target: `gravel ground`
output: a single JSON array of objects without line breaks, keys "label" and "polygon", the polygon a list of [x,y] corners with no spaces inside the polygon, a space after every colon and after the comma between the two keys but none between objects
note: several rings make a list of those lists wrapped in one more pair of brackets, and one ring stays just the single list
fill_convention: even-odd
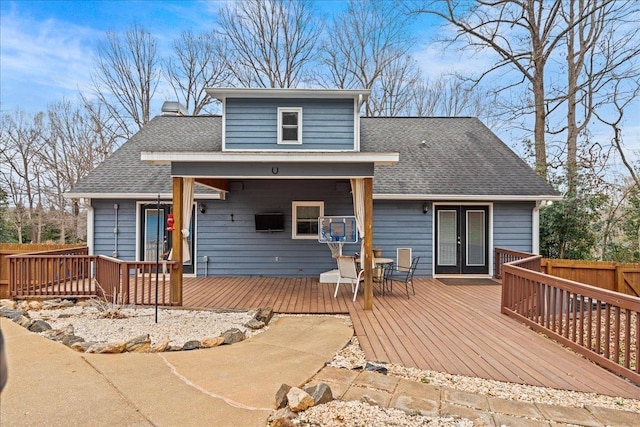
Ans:
[{"label": "gravel ground", "polygon": [[155,308],[121,308],[117,310],[102,310],[100,306],[89,305],[85,306],[76,305],[72,307],[61,309],[30,310],[29,314],[31,318],[44,320],[51,325],[53,329],[61,329],[70,324],[74,327],[75,335],[82,337],[87,341],[104,342],[112,342],[125,341],[144,334],[149,334],[153,346],[167,338],[171,346],[181,346],[186,342],[192,340],[201,340],[206,337],[216,337],[231,328],[237,328],[245,332],[247,338],[269,328],[267,327],[260,330],[251,330],[244,326],[254,315],[254,311],[225,312],[204,310],[158,309],[158,323],[155,322]]},{"label": "gravel ground", "polygon": [[[146,333],[150,335],[153,345],[168,337],[171,345],[180,346],[190,340],[198,340],[219,335],[230,328],[237,327],[250,336],[260,332],[247,329],[244,324],[253,317],[254,311],[228,312],[201,310],[159,309],[159,322],[155,324],[155,310],[151,308],[132,308],[106,309],[102,306],[90,304],[61,309],[29,310],[31,318],[40,318],[47,321],[55,329],[73,325],[77,335],[92,341],[123,341]],[[415,369],[396,365],[371,362],[388,369],[388,374],[412,380],[490,396],[519,401],[544,403],[578,407],[590,405],[640,412],[640,400],[629,399],[516,384]],[[471,420],[455,418],[433,418],[406,414],[402,411],[382,408],[362,402],[333,401],[327,404],[319,405],[301,413],[294,422],[298,425],[331,427],[336,426],[428,426],[467,427],[475,425]],[[327,365],[347,369],[361,368],[367,362],[356,337],[327,364]],[[351,319],[340,315],[349,325]]]},{"label": "gravel ground", "polygon": [[[581,407],[585,405],[591,405],[616,409],[621,409],[640,413],[640,400],[608,396],[591,393],[578,392],[517,384],[431,371],[405,367],[398,365],[370,362],[375,365],[384,367],[388,369],[388,374],[415,381],[440,386],[444,386],[458,390],[517,401],[543,403],[566,406]],[[367,361],[355,336],[348,345],[335,356],[328,366],[350,369],[364,366]]]}]

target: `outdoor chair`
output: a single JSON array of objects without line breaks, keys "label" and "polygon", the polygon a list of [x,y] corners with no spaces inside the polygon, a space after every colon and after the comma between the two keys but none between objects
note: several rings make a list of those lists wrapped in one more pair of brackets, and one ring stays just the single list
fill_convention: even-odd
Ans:
[{"label": "outdoor chair", "polygon": [[411,285],[413,295],[415,295],[415,290],[413,282],[413,277],[419,261],[420,257],[414,257],[409,268],[399,265],[392,265],[385,270],[384,281],[384,288],[388,288],[391,293],[394,281],[397,282],[404,283],[408,299],[409,297],[409,285]]},{"label": "outdoor chair", "polygon": [[357,296],[359,284],[363,279],[364,270],[360,270],[359,273],[356,265],[356,259],[352,256],[345,256],[341,255],[336,258],[338,267],[339,275],[334,294],[334,298],[336,297],[341,283],[346,282],[350,283],[354,294],[353,301],[355,302]]}]

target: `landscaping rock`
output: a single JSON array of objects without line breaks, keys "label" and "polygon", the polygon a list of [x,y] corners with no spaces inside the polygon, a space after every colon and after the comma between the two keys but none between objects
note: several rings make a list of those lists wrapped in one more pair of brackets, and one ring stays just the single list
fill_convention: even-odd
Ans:
[{"label": "landscaping rock", "polygon": [[109,342],[107,343],[97,343],[90,346],[86,351],[87,353],[106,354],[115,354],[124,352],[126,348],[126,342]]},{"label": "landscaping rock", "polygon": [[74,302],[69,300],[66,300],[54,299],[52,300],[47,300],[42,302],[42,309],[54,309],[61,308],[70,307],[74,306]]},{"label": "landscaping rock", "polygon": [[0,307],[6,307],[10,309],[15,310],[17,305],[16,302],[16,301],[8,299],[0,299]]},{"label": "landscaping rock", "polygon": [[288,405],[290,410],[294,412],[297,412],[305,410],[314,405],[314,400],[308,393],[301,389],[296,387],[292,387],[287,394]]},{"label": "landscaping rock", "polygon": [[127,352],[142,353],[146,353],[150,352],[151,348],[151,342],[149,334],[145,334],[133,338],[126,342],[125,348]]},{"label": "landscaping rock", "polygon": [[201,342],[197,340],[191,340],[184,343],[184,344],[181,349],[181,350],[185,351],[198,349],[201,348]]},{"label": "landscaping rock", "polygon": [[263,322],[266,325],[268,325],[273,316],[273,309],[269,307],[267,308],[260,308],[256,314],[254,318],[259,321]]},{"label": "landscaping rock", "polygon": [[268,425],[271,427],[291,427],[295,425],[292,421],[298,415],[287,408],[282,408],[275,411],[269,416],[268,421]]},{"label": "landscaping rock", "polygon": [[78,352],[86,352],[91,346],[95,344],[96,343],[91,342],[87,342],[83,340],[84,341],[75,342],[69,346],[72,349]]},{"label": "landscaping rock", "polygon": [[27,316],[18,316],[11,319],[12,321],[21,326],[27,328],[31,321],[31,319]]},{"label": "landscaping rock", "polygon": [[223,334],[220,336],[224,338],[224,344],[231,344],[243,341],[245,338],[245,333],[239,329],[237,328],[231,328],[223,333]]},{"label": "landscaping rock", "polygon": [[261,329],[265,327],[265,323],[261,321],[254,318],[253,318],[247,322],[244,326],[248,328],[253,330],[257,330]]},{"label": "landscaping rock", "polygon": [[223,344],[224,342],[224,338],[222,337],[206,337],[206,339],[205,337],[201,343],[203,349],[204,348],[211,348],[219,346]]},{"label": "landscaping rock", "polygon": [[151,348],[151,352],[157,353],[166,351],[169,347],[169,338],[167,337],[157,344]]},{"label": "landscaping rock", "polygon": [[15,318],[19,318],[21,316],[26,317],[24,316],[28,317],[28,315],[25,311],[18,309],[11,309],[7,307],[0,307],[0,316],[3,317],[8,318],[17,323],[15,319]]},{"label": "landscaping rock", "polygon": [[33,332],[38,333],[48,330],[51,330],[52,328],[48,323],[42,320],[38,319],[32,319],[26,327],[29,331]]},{"label": "landscaping rock", "polygon": [[279,409],[284,408],[288,405],[287,395],[291,388],[292,387],[286,384],[282,384],[276,394],[275,401],[276,399],[276,408]]},{"label": "landscaping rock", "polygon": [[70,347],[74,344],[79,343],[81,343],[85,342],[84,338],[78,336],[72,335],[65,335],[60,342]]},{"label": "landscaping rock", "polygon": [[319,384],[306,388],[305,391],[312,397],[314,401],[314,405],[317,405],[327,403],[333,400],[332,392],[329,386],[325,383],[319,383]]},{"label": "landscaping rock", "polygon": [[64,328],[47,330],[42,332],[42,335],[49,339],[56,341],[62,341],[65,336],[74,336],[74,329],[73,325],[69,325]]},{"label": "landscaping rock", "polygon": [[388,371],[387,368],[375,365],[371,363],[367,362],[364,368],[365,371],[369,371],[376,372],[381,374],[386,375]]},{"label": "landscaping rock", "polygon": [[37,301],[30,301],[27,306],[29,310],[33,310],[37,311],[41,310],[43,306],[41,302]]}]

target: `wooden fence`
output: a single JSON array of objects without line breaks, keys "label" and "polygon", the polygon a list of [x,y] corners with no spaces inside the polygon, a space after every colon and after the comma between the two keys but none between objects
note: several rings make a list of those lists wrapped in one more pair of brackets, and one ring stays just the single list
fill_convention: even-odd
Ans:
[{"label": "wooden fence", "polygon": [[624,264],[611,262],[575,260],[543,259],[541,265],[541,271],[553,276],[591,285],[600,288],[618,292],[629,295],[640,296],[640,264]]},{"label": "wooden fence", "polygon": [[124,261],[104,256],[90,256],[86,247],[72,249],[12,255],[7,257],[9,269],[10,296],[14,298],[37,298],[101,296],[112,302],[119,304],[154,305],[157,301],[158,305],[171,305],[170,292],[170,277],[166,272],[174,263],[165,261],[156,267],[156,262]]},{"label": "wooden fence", "polygon": [[541,332],[578,352],[596,363],[640,385],[640,365],[639,361],[640,337],[640,298],[541,273],[541,256],[531,256],[502,264],[500,270],[502,277],[502,312],[523,322],[535,330]]}]

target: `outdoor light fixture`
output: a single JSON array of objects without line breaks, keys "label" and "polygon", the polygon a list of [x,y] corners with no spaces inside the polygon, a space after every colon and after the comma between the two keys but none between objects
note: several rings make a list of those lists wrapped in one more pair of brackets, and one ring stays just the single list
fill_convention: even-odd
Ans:
[{"label": "outdoor light fixture", "polygon": [[206,205],[203,203],[199,203],[198,208],[199,206],[199,210],[203,215],[206,211]]},{"label": "outdoor light fixture", "polygon": [[428,213],[429,209],[429,203],[425,202],[422,207],[423,213],[426,214]]}]

